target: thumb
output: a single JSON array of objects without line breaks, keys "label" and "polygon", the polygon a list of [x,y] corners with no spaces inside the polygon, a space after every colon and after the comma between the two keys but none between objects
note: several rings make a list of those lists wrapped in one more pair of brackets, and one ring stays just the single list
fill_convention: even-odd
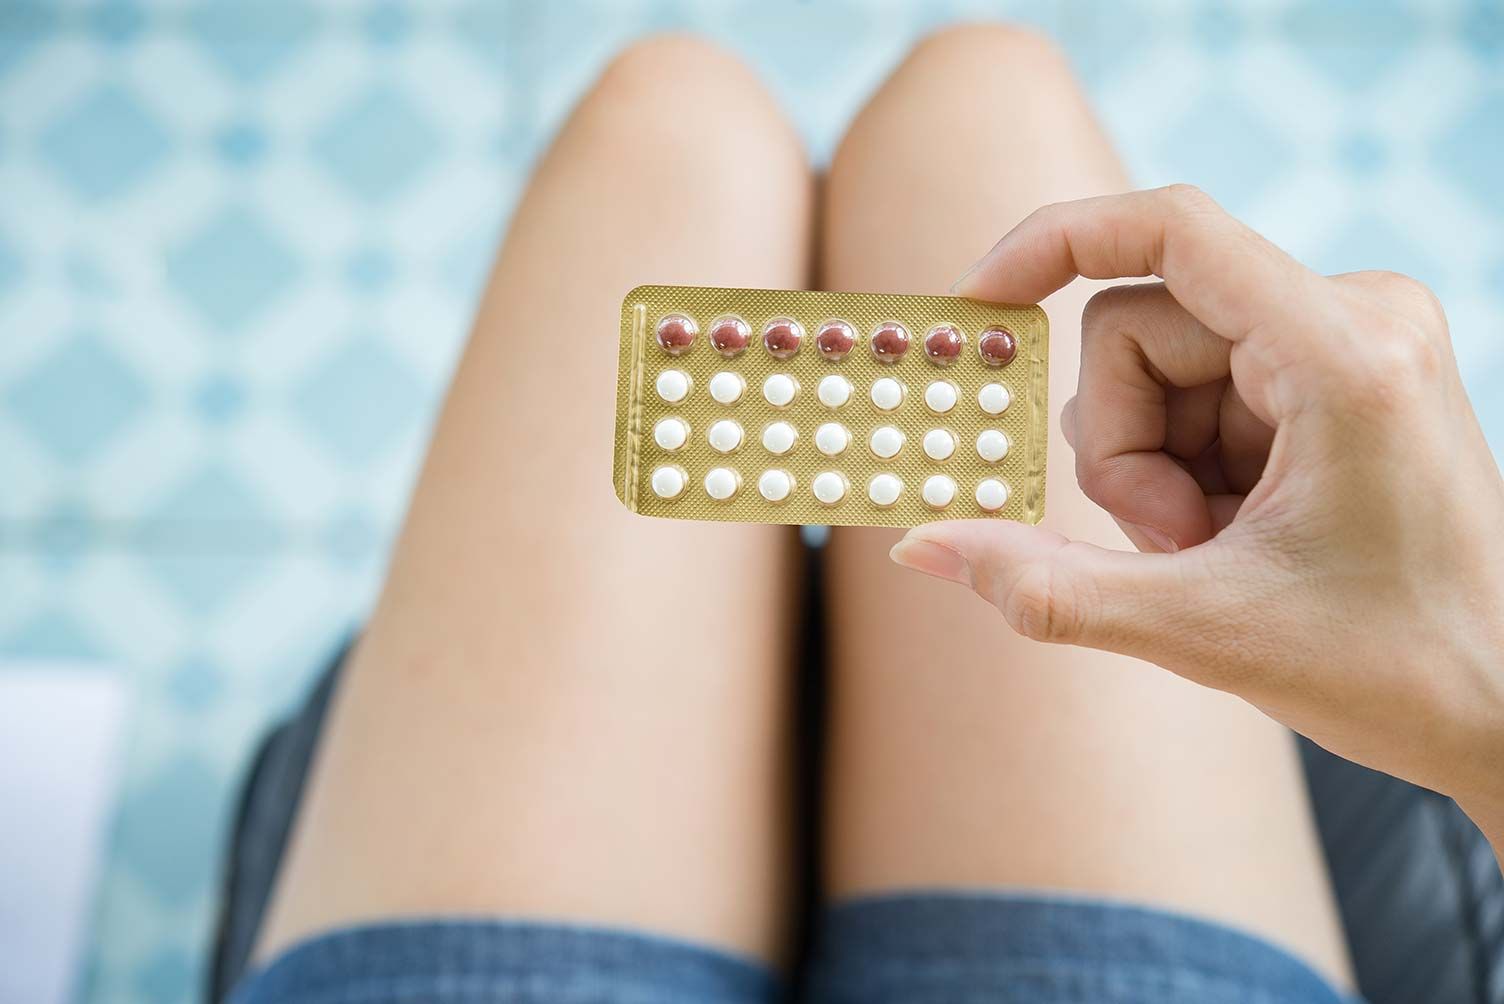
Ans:
[{"label": "thumb", "polygon": [[1207,632],[1228,619],[1217,615],[1222,603],[1215,581],[1199,582],[1198,562],[1189,554],[1144,554],[1111,550],[1069,539],[1045,529],[1016,523],[976,520],[932,523],[913,529],[892,549],[891,558],[901,566],[967,585],[999,609],[1017,633],[1038,641],[1079,645],[1122,653],[1177,668],[1189,653],[1181,647],[1188,643],[1199,650],[1217,643]]}]

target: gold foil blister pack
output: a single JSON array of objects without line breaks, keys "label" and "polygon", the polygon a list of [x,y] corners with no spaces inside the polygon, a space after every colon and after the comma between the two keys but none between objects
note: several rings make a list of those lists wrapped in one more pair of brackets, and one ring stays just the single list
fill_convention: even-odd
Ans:
[{"label": "gold foil blister pack", "polygon": [[996,517],[1035,523],[1043,516],[1047,430],[1048,325],[1043,309],[937,296],[648,285],[631,290],[622,304],[613,477],[618,497],[632,511],[654,517],[770,523],[908,527],[939,519]]}]

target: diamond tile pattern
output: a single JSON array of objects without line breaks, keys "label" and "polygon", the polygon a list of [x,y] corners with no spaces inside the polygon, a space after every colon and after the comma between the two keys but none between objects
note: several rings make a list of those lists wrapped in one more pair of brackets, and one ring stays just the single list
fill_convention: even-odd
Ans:
[{"label": "diamond tile pattern", "polygon": [[217,330],[233,333],[254,324],[281,294],[297,281],[301,273],[300,263],[284,238],[275,233],[255,210],[233,204],[225,207],[180,243],[170,248],[166,256],[167,277],[183,300]]},{"label": "diamond tile pattern", "polygon": [[398,436],[413,430],[423,397],[419,383],[376,335],[361,335],[353,338],[309,373],[305,383],[294,392],[293,407],[309,431],[335,459],[351,465],[365,464],[381,456]]},{"label": "diamond tile pattern", "polygon": [[439,137],[432,124],[408,96],[392,86],[381,83],[341,108],[317,135],[313,147],[315,158],[343,188],[359,199],[371,203],[388,201],[413,184],[438,156]]},{"label": "diamond tile pattern", "polygon": [[95,202],[125,196],[161,164],[170,147],[168,133],[139,97],[119,85],[107,85],[83,98],[52,121],[41,136],[40,149],[53,176],[73,189],[81,199]]},{"label": "diamond tile pattern", "polygon": [[129,363],[97,336],[80,333],[70,338],[10,385],[5,398],[23,429],[60,462],[77,463],[97,455],[129,428],[147,406],[148,389]]},{"label": "diamond tile pattern", "polygon": [[[1431,281],[1451,307],[1458,355],[1492,441],[1504,440],[1504,356],[1495,345],[1504,312],[1504,17],[1496,0],[1128,0],[351,0],[0,0],[0,531],[0,656],[101,657],[121,666],[138,695],[121,808],[103,880],[81,1002],[180,1004],[197,998],[217,850],[235,778],[254,736],[370,604],[428,421],[461,342],[501,224],[532,158],[611,52],[643,31],[689,27],[723,40],[748,58],[784,104],[816,159],[828,157],[846,121],[918,34],[955,18],[1010,17],[1060,38],[1141,184],[1194,180],[1319,269],[1398,267]],[[477,211],[475,178],[493,179],[498,199]]]},{"label": "diamond tile pattern", "polygon": [[319,23],[319,12],[313,5],[302,0],[215,0],[191,6],[190,25],[206,56],[229,76],[245,83],[262,81],[285,67],[315,40]]}]

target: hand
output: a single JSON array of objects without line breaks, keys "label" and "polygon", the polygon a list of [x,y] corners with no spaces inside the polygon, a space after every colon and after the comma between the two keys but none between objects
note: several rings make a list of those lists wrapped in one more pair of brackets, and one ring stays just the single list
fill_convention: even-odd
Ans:
[{"label": "hand", "polygon": [[1142,554],[1101,549],[1040,528],[990,521],[941,522],[914,529],[893,551],[898,563],[964,582],[998,607],[1016,631],[1033,639],[1089,646],[1147,659],[1194,681],[1234,693],[1339,755],[1453,795],[1497,838],[1504,827],[1504,486],[1463,389],[1440,304],[1419,282],[1383,271],[1322,277],[1293,260],[1193,188],[1177,187],[1046,206],[1006,235],[955,288],[962,296],[1033,303],[1079,276],[1098,278],[1160,276],[1164,283],[1123,285],[1095,295],[1083,313],[1080,387],[1061,417],[1083,492],[1120,522]]}]

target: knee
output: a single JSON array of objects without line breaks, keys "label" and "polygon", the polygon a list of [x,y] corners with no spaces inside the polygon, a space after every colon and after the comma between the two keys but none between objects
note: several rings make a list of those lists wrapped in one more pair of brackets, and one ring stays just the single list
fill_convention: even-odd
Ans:
[{"label": "knee", "polygon": [[608,117],[657,139],[671,139],[699,145],[715,142],[723,132],[734,132],[754,142],[779,142],[792,139],[793,133],[755,73],[734,54],[707,40],[687,33],[649,35],[628,45],[610,60],[585,101],[606,112]]},{"label": "knee", "polygon": [[973,86],[1000,79],[1071,79],[1069,63],[1063,51],[1047,36],[1024,26],[995,23],[962,23],[943,27],[922,38],[910,51],[904,62],[904,68],[930,76],[940,74],[970,81]]}]

